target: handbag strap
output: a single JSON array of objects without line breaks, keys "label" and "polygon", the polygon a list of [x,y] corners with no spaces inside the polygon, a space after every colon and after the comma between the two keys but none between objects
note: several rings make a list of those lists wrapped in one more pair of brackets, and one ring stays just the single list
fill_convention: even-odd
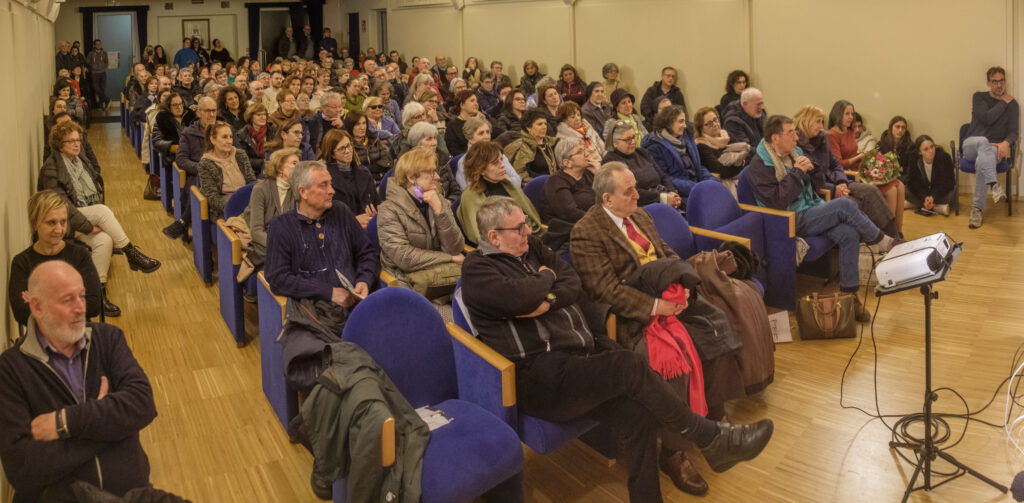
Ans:
[{"label": "handbag strap", "polygon": [[841,306],[838,293],[833,294],[830,299],[820,298],[817,292],[812,294],[812,303],[814,314],[814,319],[819,328],[823,331],[826,338],[832,338],[840,320]]}]

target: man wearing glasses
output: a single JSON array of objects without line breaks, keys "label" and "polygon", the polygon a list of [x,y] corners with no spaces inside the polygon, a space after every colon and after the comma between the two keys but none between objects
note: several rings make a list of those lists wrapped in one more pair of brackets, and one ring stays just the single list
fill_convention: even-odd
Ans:
[{"label": "man wearing glasses", "polygon": [[[182,130],[180,136],[179,147],[175,157],[175,164],[186,173],[186,187],[195,185],[198,172],[197,166],[204,153],[204,141],[206,129],[216,122],[216,101],[209,97],[200,97],[197,103],[197,110],[198,120]],[[163,233],[171,239],[182,239],[188,242],[188,229],[191,223],[191,206],[189,196],[190,192],[186,190],[182,194],[182,199],[178,203],[182,205],[181,218],[173,222],[163,229]]]},{"label": "man wearing glasses", "polygon": [[479,249],[468,255],[463,264],[462,296],[481,341],[515,363],[518,412],[549,421],[562,422],[587,417],[615,427],[622,437],[623,457],[629,471],[628,488],[630,501],[662,501],[657,463],[656,434],[660,427],[672,428],[700,446],[713,469],[720,471],[757,456],[770,440],[773,428],[770,419],[751,425],[732,425],[711,421],[692,411],[638,353],[624,349],[605,336],[592,336],[578,302],[583,299],[581,283],[573,268],[532,235],[523,212],[509,197],[494,196],[486,198],[476,216],[481,235]]},{"label": "man wearing glasses", "polygon": [[1010,145],[1015,142],[1018,136],[1019,107],[1017,102],[1006,90],[1005,70],[1000,67],[992,67],[987,72],[987,82],[990,92],[977,92],[973,95],[972,106],[972,117],[969,130],[962,146],[964,157],[975,162],[976,177],[973,202],[969,222],[969,228],[979,228],[982,224],[982,213],[985,208],[987,195],[991,194],[994,204],[1008,197],[1005,190],[996,180],[996,164],[1010,155]]},{"label": "man wearing glasses", "polygon": [[309,141],[314,151],[318,150],[324,134],[331,129],[344,129],[342,117],[343,105],[344,101],[340,94],[333,92],[327,92],[320,97],[321,104],[319,111],[308,119],[303,120],[305,128],[309,131]]}]

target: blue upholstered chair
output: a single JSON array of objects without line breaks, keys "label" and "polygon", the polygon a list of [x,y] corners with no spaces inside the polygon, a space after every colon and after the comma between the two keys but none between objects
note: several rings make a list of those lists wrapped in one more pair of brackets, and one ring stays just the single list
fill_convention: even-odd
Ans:
[{"label": "blue upholstered chair", "polygon": [[161,151],[156,153],[157,163],[157,174],[160,179],[161,202],[166,212],[170,214],[173,212],[173,177],[171,173],[173,167],[169,164],[165,166],[164,161],[164,155]]},{"label": "blue upholstered chair", "polygon": [[208,285],[212,284],[212,274],[213,270],[212,255],[213,238],[212,229],[213,223],[209,218],[208,200],[200,192],[198,186],[191,186],[190,191],[192,241],[193,261],[196,269],[202,281]]},{"label": "blue upholstered chair", "polygon": [[378,184],[378,194],[381,201],[386,200],[387,190],[387,185],[394,172],[393,168],[387,171],[383,176],[381,180]]},{"label": "blue upholstered chair", "polygon": [[[414,408],[427,406],[444,412],[453,421],[433,431],[423,456],[422,469],[422,502],[459,502],[472,500],[499,486],[504,500],[522,501],[522,448],[517,435],[505,422],[463,395],[463,390],[456,373],[457,364],[452,347],[460,345],[449,336],[441,317],[431,303],[411,289],[387,288],[370,295],[354,308],[344,328],[342,339],[360,345],[377,363]],[[343,478],[334,484],[334,502],[346,502],[346,482]]]},{"label": "blue upholstered chair", "polygon": [[137,157],[141,159],[143,155],[141,155],[144,136],[144,124],[141,122],[133,127],[135,134],[135,140],[133,144],[135,148],[135,152]]},{"label": "blue upholstered chair", "polygon": [[218,281],[221,316],[239,347],[246,345],[246,337],[244,321],[243,287],[251,294],[255,293],[255,276],[250,275],[244,286],[236,280],[241,265],[242,243],[232,229],[226,225],[225,220],[242,214],[248,205],[254,184],[247,184],[231,195],[225,206],[224,213],[225,219],[218,220],[215,235],[218,261]]},{"label": "blue upholstered chair", "polygon": [[[375,214],[367,224],[365,231],[369,240],[377,251],[378,255],[381,252],[377,229],[377,215]],[[398,282],[397,278],[382,268],[379,274],[379,279],[382,284],[388,286],[398,286]]]},{"label": "blue upholstered chair", "polygon": [[289,422],[298,412],[298,393],[288,388],[283,370],[282,349],[276,340],[284,325],[286,298],[274,295],[262,270],[257,275],[257,290],[259,319],[260,356],[261,378],[263,392],[284,430],[287,431]]},{"label": "blue upholstered chair", "polygon": [[120,97],[120,120],[122,129],[127,130],[127,118],[125,102],[125,97],[123,92]]},{"label": "blue upholstered chair", "polygon": [[[773,298],[769,305],[789,310],[796,309],[796,270],[802,273],[829,278],[832,273],[832,252],[835,248],[835,243],[826,236],[802,236],[809,248],[799,268],[795,267],[796,239],[795,212],[772,209],[758,206],[748,176],[748,167],[740,173],[737,187],[740,209],[759,212],[765,215],[765,234],[772,236],[787,235],[792,238],[791,243],[773,240],[772,245],[767,248],[765,259],[775,270],[770,272],[769,283],[776,283],[771,287],[774,292],[787,292],[782,298]],[[784,271],[788,264],[793,264],[794,273]],[[787,293],[792,291],[791,296]]]},{"label": "blue upholstered chair", "polygon": [[[970,123],[964,123],[959,130],[958,141],[955,145],[951,140],[950,147],[953,159],[957,166],[953,205],[956,215],[959,215],[959,200],[960,172],[975,174],[975,162],[963,157],[963,143],[966,138],[970,127]],[[1008,157],[998,162],[996,168],[997,173],[1005,173],[1005,187],[1008,216],[1012,216],[1013,193],[1012,189],[1013,175],[1011,168],[1015,163],[1015,156],[1017,148],[1017,141],[1010,143],[1010,153]],[[909,168],[904,166],[904,170]]]},{"label": "blue upholstered chair", "polygon": [[541,204],[543,197],[543,187],[550,175],[539,175],[531,180],[524,188],[524,192],[535,208],[540,209],[542,205]]},{"label": "blue upholstered chair", "polygon": [[[152,135],[147,136],[149,137],[144,136],[145,141],[148,143],[148,150],[149,156],[144,160],[143,164],[148,174],[153,175],[157,175],[157,169],[156,162],[157,158],[153,143]],[[143,123],[143,132],[145,127]]]},{"label": "blue upholstered chair", "polygon": [[182,197],[188,190],[186,173],[175,164],[177,163],[172,163],[171,176],[172,183],[171,188],[173,203],[173,213],[175,219],[182,219],[183,208],[181,203]]}]

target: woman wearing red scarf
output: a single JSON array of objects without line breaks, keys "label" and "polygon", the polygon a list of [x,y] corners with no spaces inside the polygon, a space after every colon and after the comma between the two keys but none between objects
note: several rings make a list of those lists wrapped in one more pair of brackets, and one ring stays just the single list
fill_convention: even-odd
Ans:
[{"label": "woman wearing red scarf", "polygon": [[556,117],[558,124],[556,136],[560,141],[572,138],[578,139],[584,142],[586,157],[599,165],[606,152],[604,143],[597,132],[589,122],[582,118],[580,106],[571,101],[567,101],[558,106]]},{"label": "woman wearing red scarf", "polygon": [[244,116],[247,125],[235,132],[235,147],[244,150],[250,162],[253,172],[258,175],[263,171],[265,160],[265,148],[268,129],[268,113],[266,107],[261,103],[255,103],[246,109]]}]

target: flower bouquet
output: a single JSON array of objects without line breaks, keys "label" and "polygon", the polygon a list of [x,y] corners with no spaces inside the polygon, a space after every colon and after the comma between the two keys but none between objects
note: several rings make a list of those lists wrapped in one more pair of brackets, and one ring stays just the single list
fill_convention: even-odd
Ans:
[{"label": "flower bouquet", "polygon": [[861,162],[859,169],[859,175],[861,179],[867,183],[878,185],[883,185],[891,182],[899,178],[902,173],[902,168],[899,163],[898,158],[895,152],[891,152],[884,154],[879,153],[877,149],[872,149],[866,153],[864,158]]}]

